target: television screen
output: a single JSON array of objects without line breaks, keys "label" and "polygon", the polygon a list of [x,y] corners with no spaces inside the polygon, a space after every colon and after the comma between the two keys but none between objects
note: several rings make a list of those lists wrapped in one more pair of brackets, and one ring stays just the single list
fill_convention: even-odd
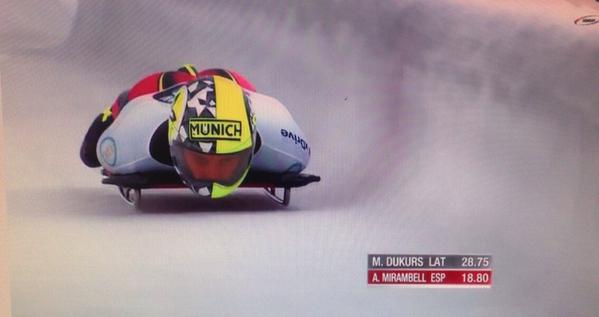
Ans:
[{"label": "television screen", "polygon": [[208,1],[4,0],[0,5],[0,95],[2,122],[2,213],[0,217],[0,314],[21,316],[596,316],[599,306],[599,2],[590,0],[528,1],[421,0],[333,1]]}]

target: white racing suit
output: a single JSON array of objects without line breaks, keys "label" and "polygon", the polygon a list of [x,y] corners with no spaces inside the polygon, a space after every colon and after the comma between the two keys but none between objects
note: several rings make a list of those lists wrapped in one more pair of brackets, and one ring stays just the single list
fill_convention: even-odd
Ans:
[{"label": "white racing suit", "polygon": [[[152,93],[131,100],[111,125],[101,135],[96,147],[97,156],[103,168],[111,174],[124,174],[154,172],[174,170],[171,164],[167,135],[167,126],[166,122],[171,112],[171,105],[154,99]],[[275,173],[298,173],[305,169],[310,159],[310,147],[304,134],[284,105],[274,98],[246,90],[256,117],[257,137],[255,144],[255,151],[250,170]]]}]

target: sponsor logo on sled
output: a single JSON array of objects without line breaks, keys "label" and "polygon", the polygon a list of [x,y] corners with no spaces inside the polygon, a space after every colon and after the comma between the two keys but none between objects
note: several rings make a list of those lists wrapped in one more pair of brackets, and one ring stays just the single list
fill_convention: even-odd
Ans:
[{"label": "sponsor logo on sled", "polygon": [[191,140],[228,140],[237,141],[241,140],[242,127],[240,121],[207,119],[190,119],[189,124],[189,134]]},{"label": "sponsor logo on sled", "polygon": [[284,130],[286,129],[281,129],[281,134],[284,138],[288,138],[293,141],[297,145],[298,145],[304,150],[310,151],[308,143],[299,136],[290,131]]}]

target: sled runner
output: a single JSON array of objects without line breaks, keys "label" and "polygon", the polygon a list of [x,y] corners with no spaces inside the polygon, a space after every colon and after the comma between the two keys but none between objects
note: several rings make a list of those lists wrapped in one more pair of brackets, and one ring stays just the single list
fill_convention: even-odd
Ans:
[{"label": "sled runner", "polygon": [[[139,173],[116,175],[110,175],[104,169],[101,173],[105,176],[102,180],[102,184],[116,185],[122,198],[131,206],[138,207],[141,201],[141,190],[146,189],[169,188],[186,188],[178,174],[174,172]],[[248,188],[264,188],[269,197],[283,206],[287,206],[290,202],[291,188],[303,187],[311,183],[320,181],[320,177],[315,175],[306,174],[288,173],[284,174],[250,171],[240,186]],[[282,190],[282,195],[277,194],[277,190]]]}]

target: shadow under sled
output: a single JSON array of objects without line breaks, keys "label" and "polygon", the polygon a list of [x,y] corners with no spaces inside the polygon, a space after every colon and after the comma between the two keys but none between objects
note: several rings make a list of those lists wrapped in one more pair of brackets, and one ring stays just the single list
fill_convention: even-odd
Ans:
[{"label": "shadow under sled", "polygon": [[[116,185],[122,198],[130,205],[135,207],[139,207],[141,200],[141,190],[146,189],[169,188],[186,188],[178,174],[174,171],[147,173],[139,173],[112,175],[103,169],[101,173],[105,176],[102,180],[102,184]],[[302,187],[314,182],[318,182],[322,179],[319,176],[301,173],[285,173],[281,174],[255,171],[250,171],[240,186],[246,188],[264,188],[268,195],[276,202],[284,206],[289,205],[290,200],[291,188]],[[283,196],[277,195],[277,189],[283,189]]]}]

